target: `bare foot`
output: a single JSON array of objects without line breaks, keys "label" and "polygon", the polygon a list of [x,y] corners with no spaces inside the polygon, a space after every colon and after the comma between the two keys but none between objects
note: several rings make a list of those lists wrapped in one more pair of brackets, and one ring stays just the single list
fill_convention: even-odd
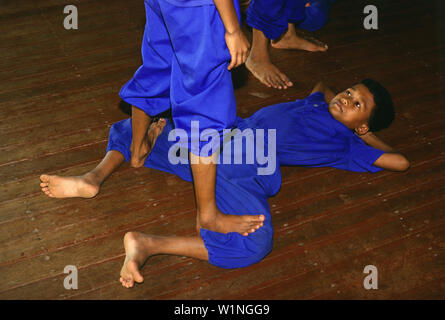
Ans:
[{"label": "bare foot", "polygon": [[143,140],[141,145],[136,148],[132,142],[130,149],[131,152],[130,165],[135,168],[142,167],[144,164],[146,159],[150,153],[154,146],[157,138],[162,132],[163,128],[165,127],[166,121],[165,119],[160,119],[156,122],[152,122],[149,127],[147,134]]},{"label": "bare foot", "polygon": [[147,243],[150,239],[142,236],[142,234],[135,232],[127,232],[124,237],[124,244],[126,256],[123,266],[120,273],[120,281],[122,285],[127,288],[130,288],[134,286],[134,282],[141,283],[144,281],[139,269],[150,255]]},{"label": "bare foot", "polygon": [[135,147],[133,140],[130,149],[131,153],[130,164],[131,167],[138,168],[143,166],[147,157],[148,157],[150,150],[148,145],[148,141],[147,136],[146,136],[138,147]]},{"label": "bare foot", "polygon": [[149,128],[147,134],[147,138],[149,149],[149,153],[150,153],[152,149],[153,149],[158,136],[161,134],[166,124],[166,120],[162,118],[157,121],[152,123]]},{"label": "bare foot", "polygon": [[271,41],[271,46],[278,49],[295,49],[308,51],[313,52],[320,51],[324,52],[324,51],[328,50],[328,46],[324,43],[312,37],[307,36],[302,33],[297,33],[294,25],[290,24],[288,29],[284,35],[275,41]]},{"label": "bare foot", "polygon": [[203,214],[198,213],[197,218],[197,224],[196,226],[198,234],[200,233],[200,229],[201,227],[205,229],[222,233],[237,232],[244,236],[254,232],[262,226],[265,219],[264,215],[235,215],[225,214],[219,211],[210,218],[210,220],[208,216],[203,218]]},{"label": "bare foot", "polygon": [[55,175],[51,175],[43,174],[40,177],[41,182],[40,185],[44,193],[50,197],[57,198],[68,198],[72,197],[91,198],[97,195],[99,191],[100,186],[95,180],[92,174],[88,173],[82,176],[63,177]]},{"label": "bare foot", "polygon": [[256,57],[254,52],[252,51],[247,59],[245,64],[247,69],[259,80],[268,87],[272,87],[278,89],[286,89],[289,87],[293,86],[293,84],[286,75],[279,70],[276,66],[272,64],[268,56],[266,57]]}]

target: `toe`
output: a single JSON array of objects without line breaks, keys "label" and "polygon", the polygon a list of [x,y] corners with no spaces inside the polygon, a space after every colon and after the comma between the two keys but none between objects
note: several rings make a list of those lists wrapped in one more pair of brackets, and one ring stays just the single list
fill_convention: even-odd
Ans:
[{"label": "toe", "polygon": [[276,83],[281,87],[285,87],[286,83],[283,79],[282,79],[280,74],[277,74],[276,78],[275,79]]},{"label": "toe", "polygon": [[274,76],[273,80],[275,87],[275,88],[280,89],[282,89],[282,84],[278,76]]},{"label": "toe", "polygon": [[270,88],[271,86],[272,88],[272,83],[269,77],[265,77],[264,79],[261,79],[261,82]]},{"label": "toe", "polygon": [[272,87],[273,87],[277,89],[278,89],[279,86],[277,82],[272,78],[270,81],[272,85]]},{"label": "toe", "polygon": [[135,282],[140,283],[142,283],[144,280],[142,276],[143,275],[137,274],[135,276]]},{"label": "toe", "polygon": [[140,273],[137,263],[134,261],[130,261],[128,264],[129,270],[133,271],[132,272],[132,283],[133,281],[133,280],[139,283],[143,282],[143,278],[141,274]]},{"label": "toe", "polygon": [[292,83],[287,76],[281,73],[280,74],[280,78],[285,85],[292,85]]},{"label": "toe", "polygon": [[123,285],[127,288],[129,288],[131,285],[132,279],[130,278],[123,278]]}]

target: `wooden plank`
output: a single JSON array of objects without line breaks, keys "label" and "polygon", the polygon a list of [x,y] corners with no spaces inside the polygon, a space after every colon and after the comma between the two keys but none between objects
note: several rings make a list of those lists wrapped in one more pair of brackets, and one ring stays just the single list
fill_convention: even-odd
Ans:
[{"label": "wooden plank", "polygon": [[[188,277],[180,278],[168,277],[169,270],[165,270],[167,277],[161,281],[157,281],[150,274],[150,268],[146,267],[143,271],[146,280],[144,285],[138,286],[138,290],[121,293],[119,286],[110,284],[110,287],[101,287],[99,291],[102,298],[120,298],[121,294],[127,298],[174,299],[230,299],[234,298],[261,299],[274,297],[268,289],[264,289],[264,293],[267,297],[261,295],[256,286],[263,287],[268,283],[275,284],[278,279],[289,277],[289,274],[295,275],[297,271],[304,272],[311,268],[327,268],[326,264],[332,263],[338,259],[346,258],[346,261],[350,262],[349,253],[360,252],[367,246],[371,248],[369,243],[379,243],[390,237],[397,239],[404,231],[400,225],[400,218],[408,219],[407,216],[415,217],[419,220],[428,217],[431,224],[421,224],[417,230],[422,230],[431,225],[436,225],[437,219],[444,219],[439,211],[430,211],[419,208],[414,211],[406,211],[398,217],[387,217],[386,219],[381,216],[386,214],[376,206],[363,212],[363,216],[372,215],[374,223],[370,221],[356,225],[351,229],[335,230],[331,234],[335,235],[336,241],[331,235],[319,238],[316,222],[299,228],[297,232],[290,233],[291,237],[300,237],[307,234],[308,230],[313,230],[313,236],[308,237],[303,246],[297,246],[299,242],[294,240],[289,242],[282,239],[280,230],[276,230],[274,251],[260,263],[244,269],[224,270],[212,267],[198,267],[194,264],[190,266],[197,269]],[[79,294],[78,298],[91,298],[99,294],[91,292],[85,295]],[[281,290],[287,288],[291,290],[296,286],[285,286],[280,280]],[[246,296],[235,296],[235,294],[246,292]],[[354,210],[355,215],[362,210]],[[374,225],[369,225],[375,223],[379,224],[378,228]],[[406,195],[403,200],[411,196]],[[282,237],[289,238],[288,234]],[[294,259],[289,259],[290,255]],[[318,262],[316,266],[312,264]],[[309,274],[307,279],[311,279]]]},{"label": "wooden plank", "polygon": [[[80,174],[94,167],[104,154],[109,124],[126,117],[118,108],[118,91],[140,64],[140,46],[145,20],[142,1],[109,1],[106,6],[96,0],[73,0],[80,12],[80,29],[75,31],[64,30],[62,25],[64,0],[31,2],[19,0],[6,3],[0,9],[0,23],[4,28],[0,38],[0,67],[4,75],[0,92],[0,179],[0,238],[4,245],[0,253],[0,273],[6,280],[0,286],[0,298],[89,299],[161,299],[294,298],[359,299],[443,299],[443,207],[444,203],[443,172],[445,159],[442,103],[445,68],[445,42],[440,27],[439,0],[426,4],[418,0],[407,6],[400,1],[376,1],[379,11],[379,30],[369,31],[363,28],[365,0],[337,2],[332,8],[330,22],[314,35],[330,44],[327,53],[314,53],[271,49],[272,61],[294,81],[295,86],[287,90],[267,89],[241,67],[233,76],[238,84],[236,94],[239,115],[248,116],[263,106],[305,97],[317,81],[324,80],[337,91],[364,77],[373,77],[385,84],[393,96],[397,113],[393,127],[377,135],[408,156],[413,166],[405,173],[382,172],[377,174],[353,173],[326,168],[283,168],[283,186],[279,194],[270,200],[275,229],[274,250],[263,262],[245,269],[225,270],[188,258],[161,256],[151,258],[143,270],[146,282],[128,291],[121,287],[118,278],[124,255],[121,237],[129,230],[160,234],[193,235],[195,216],[192,185],[167,174],[146,169],[132,169],[125,165],[109,179],[98,196],[91,200],[72,199],[54,200],[42,195],[38,183],[39,173],[46,172],[65,175]],[[363,265],[373,263],[378,266],[381,278],[379,291],[363,290]],[[80,270],[80,291],[68,291],[63,288],[63,267],[74,263]],[[171,201],[172,193],[178,203]]]}]

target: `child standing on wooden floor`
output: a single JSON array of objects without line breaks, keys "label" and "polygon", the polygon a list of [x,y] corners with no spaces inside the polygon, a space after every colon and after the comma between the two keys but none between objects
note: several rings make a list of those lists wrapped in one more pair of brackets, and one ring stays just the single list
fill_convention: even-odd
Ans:
[{"label": "child standing on wooden floor", "polygon": [[[143,166],[149,150],[146,134],[151,117],[171,108],[175,128],[185,130],[189,137],[187,145],[183,146],[189,151],[194,184],[197,209],[197,221],[203,228],[224,233],[237,232],[246,235],[260,225],[264,219],[264,215],[248,216],[224,215],[217,207],[215,199],[216,159],[212,146],[221,142],[223,129],[232,128],[236,117],[236,104],[230,70],[246,61],[250,45],[241,30],[239,16],[239,1],[228,0],[145,0],[146,16],[146,23],[142,47],[143,64],[136,72],[131,80],[124,85],[120,92],[121,98],[132,105],[132,124],[133,136],[131,146],[131,164],[134,168]],[[219,134],[220,138],[207,136],[201,134],[207,129],[215,129]],[[192,121],[196,121],[198,127],[193,127]],[[202,151],[205,146],[209,152]],[[194,128],[198,134],[192,134]]]}]

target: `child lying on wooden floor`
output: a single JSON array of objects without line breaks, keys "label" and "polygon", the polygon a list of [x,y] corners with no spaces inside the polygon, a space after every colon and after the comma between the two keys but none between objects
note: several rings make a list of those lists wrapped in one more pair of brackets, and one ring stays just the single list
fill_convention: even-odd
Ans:
[{"label": "child lying on wooden floor", "polygon": [[[278,167],[266,174],[258,175],[259,169],[266,167],[264,162],[234,164],[234,161],[223,162],[222,153],[216,181],[216,199],[218,208],[226,214],[236,214],[251,215],[257,218],[243,222],[244,233],[220,233],[197,227],[198,235],[190,237],[148,235],[129,231],[124,238],[126,257],[121,273],[120,282],[128,288],[144,280],[139,270],[149,257],[156,254],[167,254],[193,257],[223,268],[234,268],[245,267],[260,261],[271,251],[273,232],[270,210],[267,199],[279,191],[281,184],[281,173],[279,166],[294,165],[313,167],[327,166],[357,172],[375,172],[385,169],[396,171],[405,171],[410,167],[407,159],[375,136],[373,132],[388,127],[395,117],[391,99],[385,88],[373,80],[367,79],[336,95],[322,83],[317,84],[311,94],[305,99],[273,105],[260,109],[247,119],[237,118],[236,126],[238,130],[223,146],[223,151],[227,148],[233,149],[240,139],[257,147],[259,136],[242,134],[249,129],[276,130],[276,135],[264,135],[263,148],[274,154],[275,147]],[[70,177],[43,174],[40,178],[42,191],[49,196],[57,198],[76,197],[92,198],[96,195],[105,179],[124,162],[131,159],[130,149],[132,137],[131,118],[115,123],[111,128],[106,155],[96,168],[82,176]],[[169,133],[173,128],[170,120],[161,119],[151,124],[147,133],[152,149],[145,162],[145,166],[172,173],[187,181],[193,181],[189,163],[172,164],[168,155],[175,142],[168,139]],[[246,147],[241,149],[242,159],[247,159]],[[236,151],[231,153],[232,157],[240,156]]]}]

